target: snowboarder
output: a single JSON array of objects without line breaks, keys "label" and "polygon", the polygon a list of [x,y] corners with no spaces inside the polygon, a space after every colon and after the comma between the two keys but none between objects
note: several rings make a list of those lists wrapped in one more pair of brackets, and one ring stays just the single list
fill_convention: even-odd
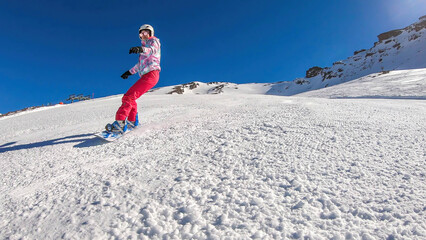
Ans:
[{"label": "snowboarder", "polygon": [[161,52],[161,45],[159,39],[154,36],[154,28],[148,24],[144,24],[139,29],[139,37],[141,40],[141,46],[134,47],[130,48],[129,53],[130,54],[134,53],[139,55],[139,61],[135,66],[121,75],[121,78],[126,79],[130,76],[136,73],[139,73],[140,79],[126,92],[122,98],[122,104],[118,110],[113,124],[108,124],[105,129],[110,132],[124,133],[128,128],[134,128],[139,124],[137,106],[136,100],[142,95],[155,86],[159,79],[159,73],[161,70],[160,64]]}]

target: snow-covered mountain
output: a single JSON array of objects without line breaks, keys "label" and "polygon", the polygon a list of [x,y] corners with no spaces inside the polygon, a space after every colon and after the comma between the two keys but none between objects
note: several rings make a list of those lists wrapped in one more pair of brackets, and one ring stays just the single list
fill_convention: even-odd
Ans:
[{"label": "snow-covered mountain", "polygon": [[[349,81],[324,88],[308,91],[303,91],[295,96],[330,98],[379,98],[426,99],[426,68],[418,69],[386,71],[371,74]],[[147,95],[180,94],[194,95],[205,94],[221,94],[225,95],[244,94],[267,94],[271,92],[272,87],[274,91],[291,86],[293,83],[286,82],[278,83],[268,83],[258,84],[254,83],[248,84],[240,84],[220,82],[205,83],[201,82],[193,82],[185,84],[154,89]],[[278,93],[269,95],[280,95]]]},{"label": "snow-covered mountain", "polygon": [[[328,87],[346,82],[363,77],[370,74],[383,72],[384,73],[395,70],[402,70],[426,68],[426,16],[423,16],[415,23],[405,28],[391,31],[378,35],[379,41],[374,43],[374,46],[367,50],[363,49],[354,52],[354,55],[342,61],[337,61],[330,67],[323,68],[317,67],[313,67],[308,70],[304,78],[296,79],[288,89],[291,94]],[[280,88],[271,89],[271,92],[280,92]],[[283,95],[287,95],[284,90]]]},{"label": "snow-covered mountain", "polygon": [[[218,82],[208,83],[196,82],[180,85],[156,89],[152,91],[157,93],[182,94],[209,94],[232,93],[236,92],[277,95],[290,96],[305,92],[332,86],[362,78],[363,81],[369,80],[376,81],[372,78],[363,78],[371,74],[382,74],[397,70],[406,70],[426,68],[426,16],[423,16],[415,23],[405,28],[391,31],[378,35],[378,42],[375,42],[372,48],[355,51],[354,55],[344,60],[335,62],[332,66],[323,68],[316,66],[311,68],[306,71],[306,76],[302,78],[298,78],[291,82],[284,82],[261,84],[239,84]],[[403,95],[406,93],[394,92],[393,95]],[[423,84],[426,84],[426,75],[423,75]],[[379,83],[384,86],[387,82]],[[424,92],[422,96],[426,96]]]}]

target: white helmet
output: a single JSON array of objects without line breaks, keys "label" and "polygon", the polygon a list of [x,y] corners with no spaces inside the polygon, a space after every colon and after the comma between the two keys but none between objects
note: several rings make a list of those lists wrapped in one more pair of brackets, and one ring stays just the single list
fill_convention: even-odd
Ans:
[{"label": "white helmet", "polygon": [[151,33],[151,37],[154,36],[154,29],[151,25],[147,24],[142,25],[139,29],[139,33],[141,30],[150,30]]}]

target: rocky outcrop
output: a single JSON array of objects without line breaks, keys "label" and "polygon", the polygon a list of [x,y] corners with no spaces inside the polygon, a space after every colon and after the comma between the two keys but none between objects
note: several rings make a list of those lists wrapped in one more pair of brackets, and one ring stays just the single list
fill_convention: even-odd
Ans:
[{"label": "rocky outcrop", "polygon": [[207,93],[210,94],[218,94],[223,93],[223,89],[225,86],[225,84],[221,84],[217,86],[210,89],[209,89]]},{"label": "rocky outcrop", "polygon": [[299,85],[309,84],[311,82],[303,78],[298,78],[294,80],[295,83]]},{"label": "rocky outcrop", "polygon": [[391,30],[393,31],[386,32],[381,34],[377,36],[379,40],[379,42],[381,42],[388,39],[392,37],[395,37],[399,35],[404,31],[400,30]]},{"label": "rocky outcrop", "polygon": [[419,19],[421,22],[413,24],[413,25],[406,28],[406,30],[416,30],[414,31],[419,32],[421,30],[426,28],[426,15],[419,18]]},{"label": "rocky outcrop", "polygon": [[194,82],[190,82],[190,83],[179,85],[174,87],[172,91],[171,91],[167,94],[172,94],[176,93],[179,94],[183,94],[186,88],[187,89],[192,90],[198,87],[199,85],[199,83]]},{"label": "rocky outcrop", "polygon": [[314,77],[318,75],[322,72],[323,68],[316,66],[315,66],[311,68],[306,71],[306,76],[304,77],[309,78],[310,78]]},{"label": "rocky outcrop", "polygon": [[355,55],[360,54],[358,53],[364,52],[367,50],[365,49],[360,49],[362,50],[355,51],[354,54]]},{"label": "rocky outcrop", "polygon": [[426,15],[419,18],[420,22],[413,24],[403,29],[399,29],[386,32],[381,34],[377,36],[379,40],[379,42],[389,39],[393,37],[397,37],[398,36],[405,31],[409,32],[416,31],[414,32],[418,32],[421,30],[426,28]]},{"label": "rocky outcrop", "polygon": [[[315,66],[306,71],[306,75],[305,78],[312,78],[320,75],[321,77],[322,75],[322,81],[333,78],[338,76],[338,74],[330,69],[331,68],[323,68],[316,66]],[[299,78],[294,81],[297,84],[301,85],[307,83],[305,82],[301,83]],[[340,68],[339,67],[338,72],[343,72],[344,70]],[[332,64],[334,65],[338,65],[343,64],[345,63],[341,63],[337,64]],[[308,81],[307,81],[308,83],[310,82]]]}]

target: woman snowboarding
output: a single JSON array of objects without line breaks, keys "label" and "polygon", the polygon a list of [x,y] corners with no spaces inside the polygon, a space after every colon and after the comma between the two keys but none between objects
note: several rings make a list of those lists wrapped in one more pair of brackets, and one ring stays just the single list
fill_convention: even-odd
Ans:
[{"label": "woman snowboarding", "polygon": [[122,104],[116,114],[114,123],[106,125],[106,130],[109,132],[124,133],[129,128],[134,128],[139,124],[137,106],[136,100],[142,95],[155,86],[159,79],[159,73],[161,70],[160,64],[161,52],[161,45],[159,39],[154,36],[154,30],[152,26],[144,23],[139,29],[139,37],[141,40],[141,46],[134,47],[130,48],[129,53],[130,54],[134,53],[139,55],[139,61],[135,66],[121,75],[121,78],[126,79],[131,75],[139,72],[140,79],[126,92],[122,98]]}]

